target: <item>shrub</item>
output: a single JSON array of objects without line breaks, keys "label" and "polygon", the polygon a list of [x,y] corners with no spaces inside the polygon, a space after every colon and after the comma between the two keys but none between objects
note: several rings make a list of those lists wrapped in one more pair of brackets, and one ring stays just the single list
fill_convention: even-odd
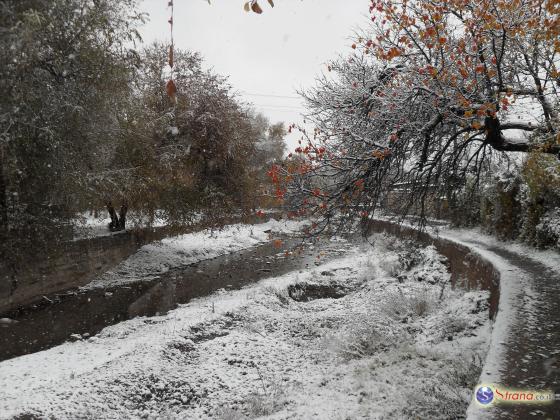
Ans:
[{"label": "shrub", "polygon": [[554,247],[560,249],[560,207],[547,212],[539,219],[539,223],[535,227],[535,235],[536,245],[539,247]]},{"label": "shrub", "polygon": [[438,375],[429,381],[424,388],[409,396],[410,404],[408,409],[405,412],[409,418],[428,418],[436,420],[459,419],[464,419],[466,411],[468,407],[472,390],[477,383],[482,369],[482,358],[476,354],[471,357],[464,359],[459,358],[448,361],[453,364],[451,370],[443,375]]},{"label": "shrub", "polygon": [[514,172],[510,172],[495,178],[492,183],[485,188],[482,194],[480,205],[480,218],[482,227],[488,232],[497,236],[501,239],[507,240],[516,238],[519,234],[521,206],[517,199],[521,183],[521,179],[518,173]]},{"label": "shrub", "polygon": [[492,171],[484,175],[490,179],[479,192],[468,183],[455,195],[454,200],[450,200],[452,221],[455,226],[469,226],[477,221],[470,213],[473,206],[479,206],[479,215],[478,220],[485,231],[503,240],[519,239],[530,245],[542,248],[557,247],[560,239],[560,228],[557,221],[560,214],[560,163],[556,157],[533,151],[525,160],[519,168],[514,167],[502,168],[498,166],[492,170],[500,175],[492,177]]},{"label": "shrub", "polygon": [[560,206],[560,164],[556,159],[537,153],[530,155],[524,165],[522,172],[524,186],[518,199],[522,204],[524,217],[521,232],[521,239],[534,246],[544,247],[557,246],[559,237],[555,233],[558,229],[555,225],[557,213]]}]

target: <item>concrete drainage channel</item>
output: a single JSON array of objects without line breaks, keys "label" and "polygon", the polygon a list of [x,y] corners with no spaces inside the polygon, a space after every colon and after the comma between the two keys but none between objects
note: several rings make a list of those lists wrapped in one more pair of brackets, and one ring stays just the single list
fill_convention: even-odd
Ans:
[{"label": "concrete drainage channel", "polygon": [[[132,229],[108,235],[65,242],[56,247],[48,247],[35,253],[19,263],[17,267],[5,267],[0,260],[0,314],[14,310],[20,307],[41,302],[42,296],[49,295],[85,285],[99,275],[109,270],[136,252],[144,245],[172,236],[196,232],[211,227],[202,223],[182,228],[162,227]],[[224,225],[240,223],[253,224],[265,223],[272,218],[282,218],[279,212],[271,212],[266,217],[248,216],[221,219]]]},{"label": "concrete drainage channel", "polygon": [[433,236],[426,232],[421,232],[413,228],[382,220],[374,220],[370,227],[370,233],[387,233],[402,239],[407,239],[415,241],[425,246],[434,245],[438,252],[447,258],[453,286],[462,286],[468,290],[475,289],[486,290],[490,292],[489,306],[490,318],[495,319],[499,308],[500,290],[500,272],[487,260],[467,246],[459,244],[450,240]]},{"label": "concrete drainage channel", "polygon": [[[482,289],[490,292],[489,303],[489,313],[492,320],[496,319],[499,309],[501,276],[499,270],[489,261],[466,246],[444,238],[436,237],[426,232],[422,232],[410,227],[383,220],[374,220],[370,227],[370,233],[387,233],[402,239],[410,239],[427,246],[434,245],[438,252],[447,258],[451,275],[451,281],[454,286],[460,285],[468,289]],[[476,404],[473,400],[470,405]],[[468,411],[472,410],[470,406]]]}]

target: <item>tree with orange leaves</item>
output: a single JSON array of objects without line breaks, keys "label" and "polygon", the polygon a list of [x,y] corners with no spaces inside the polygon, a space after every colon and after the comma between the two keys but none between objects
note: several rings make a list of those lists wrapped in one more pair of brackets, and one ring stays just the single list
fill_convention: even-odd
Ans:
[{"label": "tree with orange leaves", "polygon": [[[560,42],[559,27],[560,6],[558,0],[372,0],[370,5],[371,25],[356,36],[351,57],[330,63],[315,88],[305,93],[310,119],[317,127],[312,134],[301,129],[304,144],[295,151],[306,160],[306,169],[292,185],[292,192],[307,196],[307,213],[320,214],[327,223],[336,214],[371,214],[389,191],[407,191],[394,204],[403,215],[414,213],[425,216],[429,198],[444,194],[464,183],[468,176],[474,175],[478,183],[483,170],[498,159],[509,159],[511,152],[540,152],[559,155]],[[310,184],[311,179],[322,191],[320,198],[314,192],[314,187],[299,188]]]}]

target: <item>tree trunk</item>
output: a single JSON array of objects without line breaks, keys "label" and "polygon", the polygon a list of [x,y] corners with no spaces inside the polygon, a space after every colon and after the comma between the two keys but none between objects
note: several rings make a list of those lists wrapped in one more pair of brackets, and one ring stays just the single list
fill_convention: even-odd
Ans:
[{"label": "tree trunk", "polygon": [[539,151],[543,153],[556,155],[560,160],[560,145],[556,141],[557,133],[553,132],[549,133],[550,141],[547,145],[525,142],[512,141],[505,138],[502,132],[505,129],[512,129],[517,128],[526,131],[535,131],[538,127],[529,127],[525,124],[506,123],[502,125],[497,117],[486,116],[484,128],[486,135],[486,143],[496,150],[508,152],[526,152]]},{"label": "tree trunk", "polygon": [[120,210],[119,215],[119,230],[125,230],[126,226],[126,217],[128,208],[126,203],[123,203]]},{"label": "tree trunk", "polygon": [[0,149],[0,231],[4,232],[8,230],[8,210],[7,189],[7,185],[4,174],[4,166],[3,164],[4,160],[4,156]]},{"label": "tree trunk", "polygon": [[122,204],[119,216],[110,201],[106,203],[106,204],[111,220],[109,224],[109,230],[112,232],[125,230],[126,222],[126,216],[128,208],[126,203]]}]

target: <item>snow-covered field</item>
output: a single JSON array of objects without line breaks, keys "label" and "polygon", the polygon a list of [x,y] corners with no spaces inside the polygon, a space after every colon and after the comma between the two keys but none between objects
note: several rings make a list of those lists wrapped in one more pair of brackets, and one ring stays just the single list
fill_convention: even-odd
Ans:
[{"label": "snow-covered field", "polygon": [[431,247],[419,249],[407,242],[376,236],[374,245],[349,245],[346,256],[311,269],[265,280],[238,291],[223,291],[208,297],[192,301],[161,317],[137,318],[106,328],[96,336],[0,363],[0,419],[27,413],[41,418],[74,419],[85,418],[238,419],[262,417],[273,419],[297,418],[338,419],[412,418],[449,419],[464,414],[488,348],[490,332],[486,292],[453,290],[442,259]]},{"label": "snow-covered field", "polygon": [[272,219],[265,223],[254,225],[240,224],[228,225],[218,230],[205,230],[164,239],[160,241],[143,246],[139,251],[113,269],[105,273],[88,284],[83,288],[108,287],[144,280],[151,280],[172,268],[176,268],[244,249],[269,241],[271,234],[284,234],[298,232],[308,222],[285,220],[279,221]]}]

